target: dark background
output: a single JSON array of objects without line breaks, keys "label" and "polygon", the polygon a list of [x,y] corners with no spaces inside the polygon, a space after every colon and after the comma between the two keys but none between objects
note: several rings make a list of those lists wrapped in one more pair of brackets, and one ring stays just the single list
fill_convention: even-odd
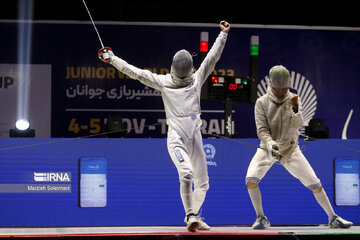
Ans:
[{"label": "dark background", "polygon": [[[319,4],[317,0],[312,3],[305,1],[272,2],[268,1],[264,3],[239,1],[235,2],[220,1],[213,3],[208,2],[201,3],[194,1],[145,1],[85,0],[95,21],[101,25],[98,21],[147,22],[170,22],[209,23],[214,25],[224,18],[232,24],[264,24],[259,28],[233,28],[233,36],[228,42],[223,56],[227,56],[218,67],[237,69],[235,74],[240,75],[248,72],[248,55],[248,37],[254,34],[261,36],[260,78],[266,75],[271,66],[280,62],[313,81],[318,97],[319,103],[315,118],[323,119],[330,130],[330,138],[339,138],[345,119],[351,108],[358,109],[358,72],[360,60],[360,20],[357,6],[341,1],[334,3]],[[76,20],[71,29],[68,24],[34,24],[33,52],[42,54],[32,54],[34,64],[52,64],[53,87],[63,82],[66,66],[87,63],[90,67],[103,64],[96,57],[99,44],[82,0],[33,0],[33,20]],[[113,47],[126,60],[138,67],[166,67],[173,54],[186,39],[186,47],[197,49],[197,44],[189,44],[198,42],[199,30],[195,27],[178,28],[165,32],[163,27],[154,31],[143,23],[140,28],[125,24],[115,28],[110,24],[103,24],[100,31],[106,45]],[[3,63],[17,63],[17,55],[12,53],[16,47],[18,29],[21,25],[13,25],[4,23],[0,59]],[[239,137],[256,137],[255,124],[253,120],[253,105],[233,104],[236,111],[236,127],[248,130],[239,132]],[[17,19],[18,0],[1,0],[0,5],[0,19]],[[328,31],[322,30],[310,31],[305,27],[300,30],[290,27],[277,29],[265,24],[353,27],[350,31]],[[65,115],[59,112],[57,116],[62,119],[51,124],[60,132],[52,135],[56,137],[64,136],[62,131],[67,131],[69,122],[63,120]],[[348,137],[359,137],[359,128],[353,122],[357,122],[358,114],[354,115]],[[53,96],[63,96],[64,91],[68,86],[63,85],[63,90],[53,88]],[[83,120],[94,118],[105,118],[105,115],[87,115]],[[180,36],[186,33],[186,38],[180,38],[173,41],[174,30]],[[54,111],[66,109],[65,105],[56,105]],[[204,106],[204,109],[224,109],[222,105],[216,108]],[[68,114],[67,119],[78,118],[78,116]],[[52,97],[58,102],[65,104],[60,98]],[[201,31],[213,29],[202,26]],[[167,51],[163,51],[162,47],[166,45]],[[126,33],[126,38],[122,38],[122,33]],[[134,54],[134,49],[142,55]],[[118,109],[125,107],[117,104]],[[76,46],[76,51],[69,50]],[[156,54],[158,61],[153,60]],[[216,36],[215,32],[209,36]],[[83,21],[88,24],[79,24]],[[130,118],[139,118],[135,115]],[[337,105],[339,110],[334,110]],[[135,104],[132,108],[138,108]],[[60,128],[59,123],[64,124]],[[127,44],[131,42],[132,47]]]},{"label": "dark background", "polygon": [[[216,23],[223,19],[227,20],[231,23],[244,24],[268,24],[291,25],[332,26],[360,27],[359,9],[355,1],[283,1],[187,1],[189,0],[179,1],[119,0],[87,0],[86,2],[95,21],[134,21],[157,22],[182,22],[205,23]],[[89,19],[81,0],[34,0],[34,6],[33,19],[38,20],[71,20],[88,21]],[[4,0],[0,2],[0,19],[17,19],[17,0]]]}]

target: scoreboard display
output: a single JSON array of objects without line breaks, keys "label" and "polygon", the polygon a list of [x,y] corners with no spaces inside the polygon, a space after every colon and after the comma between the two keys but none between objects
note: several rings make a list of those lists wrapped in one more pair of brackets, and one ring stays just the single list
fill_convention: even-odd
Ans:
[{"label": "scoreboard display", "polygon": [[255,81],[248,77],[223,76],[217,75],[210,75],[206,81],[203,86],[201,100],[210,100],[221,101],[230,100],[234,102],[251,103],[251,87]]}]

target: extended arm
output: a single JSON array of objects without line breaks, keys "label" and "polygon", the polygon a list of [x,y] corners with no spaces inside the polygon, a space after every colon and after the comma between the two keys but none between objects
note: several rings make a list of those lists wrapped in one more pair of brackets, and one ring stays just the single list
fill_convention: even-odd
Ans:
[{"label": "extended arm", "polygon": [[145,85],[154,88],[158,90],[161,90],[162,84],[161,78],[166,77],[163,75],[158,75],[151,72],[147,70],[140,69],[128,63],[122,59],[114,55],[112,51],[106,49],[102,49],[99,51],[103,50],[104,51],[102,55],[99,52],[99,56],[102,61],[109,63],[123,73],[129,76],[130,78],[138,80]]},{"label": "extended arm", "polygon": [[220,23],[220,27],[221,31],[217,38],[212,47],[203,61],[200,66],[196,73],[197,74],[198,74],[201,80],[201,84],[203,84],[207,78],[214,69],[217,62],[219,60],[225,45],[228,33],[230,29],[230,25],[229,23],[225,21],[221,21]]}]

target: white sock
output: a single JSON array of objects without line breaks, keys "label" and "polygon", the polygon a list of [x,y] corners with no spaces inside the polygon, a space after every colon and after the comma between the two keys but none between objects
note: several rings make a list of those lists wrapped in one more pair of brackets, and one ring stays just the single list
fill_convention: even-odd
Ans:
[{"label": "white sock", "polygon": [[181,182],[180,183],[180,193],[182,201],[186,215],[191,214],[189,213],[194,213],[193,204],[193,195],[192,186],[192,182],[188,181],[183,181]]},{"label": "white sock", "polygon": [[207,183],[203,185],[205,186],[200,186],[196,188],[195,188],[194,192],[193,203],[193,208],[195,213],[198,214],[201,207],[205,199],[208,187],[208,185]]},{"label": "white sock", "polygon": [[199,193],[198,191],[194,191],[194,205],[193,203],[194,212],[197,214],[199,211],[205,199],[206,193],[207,192],[203,193],[204,192]]},{"label": "white sock", "polygon": [[320,192],[316,193],[314,193],[315,198],[320,205],[324,210],[328,216],[329,219],[332,219],[334,217],[335,213],[331,205],[324,189],[323,188]]},{"label": "white sock", "polygon": [[251,188],[253,189],[248,188],[248,192],[253,206],[256,212],[256,215],[259,216],[264,216],[264,214],[262,206],[262,199],[259,187],[255,187],[257,188]]}]

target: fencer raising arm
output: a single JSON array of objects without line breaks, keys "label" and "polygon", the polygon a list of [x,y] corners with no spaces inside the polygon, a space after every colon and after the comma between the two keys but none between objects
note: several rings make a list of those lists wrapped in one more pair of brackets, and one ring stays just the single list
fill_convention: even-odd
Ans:
[{"label": "fencer raising arm", "polygon": [[99,56],[101,60],[112,65],[116,68],[121,72],[129,76],[130,78],[138,80],[142,83],[150,87],[160,90],[164,81],[161,80],[165,78],[165,75],[158,75],[149,71],[150,70],[144,70],[136,67],[128,63],[122,59],[114,55],[112,51],[105,48],[100,50],[101,52],[102,50],[102,56],[99,52]]},{"label": "fencer raising arm", "polygon": [[296,129],[298,129],[302,127],[304,123],[304,121],[302,113],[302,107],[301,102],[297,94],[292,94],[290,98],[290,104],[292,109],[291,118],[291,126]]},{"label": "fencer raising arm", "polygon": [[[159,75],[152,73],[149,71],[140,69],[128,63],[122,59],[114,55],[114,53],[108,49],[104,48],[99,51],[99,56],[102,61],[112,64],[113,66],[123,73],[134,79],[138,80],[142,83],[158,90],[161,90],[162,86],[166,83],[166,75]],[[201,80],[201,84],[203,84],[208,76],[213,70],[217,61],[219,60],[224,47],[226,41],[227,35],[230,29],[230,24],[225,21],[221,21],[220,26],[221,32],[213,45],[213,46],[202,63],[199,69],[196,73]]]},{"label": "fencer raising arm", "polygon": [[214,43],[212,47],[203,61],[200,66],[196,73],[199,77],[200,80],[201,78],[201,86],[205,82],[207,78],[211,73],[214,69],[215,65],[219,60],[221,55],[224,48],[228,33],[229,33],[230,29],[230,24],[226,21],[221,21],[219,25],[221,31],[219,35]]}]

